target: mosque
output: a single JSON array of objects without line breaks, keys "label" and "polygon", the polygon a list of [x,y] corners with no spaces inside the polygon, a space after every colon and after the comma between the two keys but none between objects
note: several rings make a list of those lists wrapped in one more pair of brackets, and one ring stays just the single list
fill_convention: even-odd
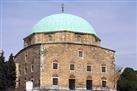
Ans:
[{"label": "mosque", "polygon": [[53,91],[54,89],[57,91],[71,91],[69,90],[75,91],[73,90],[80,91],[115,91],[116,86],[115,75],[115,59],[114,55],[115,51],[111,49],[105,48],[100,45],[101,41],[101,39],[99,38],[91,24],[90,24],[84,19],[78,16],[70,14],[64,13],[58,13],[60,14],[56,14],[50,15],[44,18],[37,23],[36,23],[32,29],[32,31],[28,36],[24,38],[24,48],[18,52],[15,56],[16,69],[17,73],[16,86],[17,88],[21,87],[25,87],[26,80],[27,81],[32,81],[34,84],[34,88],[45,89],[45,91]]}]

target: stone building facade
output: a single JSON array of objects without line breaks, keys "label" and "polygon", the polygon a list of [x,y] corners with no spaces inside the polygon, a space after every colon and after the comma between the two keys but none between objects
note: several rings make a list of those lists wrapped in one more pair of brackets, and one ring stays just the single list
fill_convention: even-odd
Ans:
[{"label": "stone building facade", "polygon": [[[115,60],[114,55],[115,51],[107,48],[101,47],[100,43],[101,41],[93,30],[90,31],[92,32],[87,32],[86,28],[90,26],[88,26],[84,25],[86,23],[78,23],[81,22],[86,22],[75,16],[67,14],[56,14],[58,15],[53,15],[45,19],[41,21],[34,28],[35,32],[34,30],[28,37],[24,38],[24,48],[16,54],[15,59],[17,71],[16,87],[24,87],[26,81],[33,81],[34,85],[34,88],[47,89],[52,89],[73,90],[83,90],[81,91],[88,90],[110,90],[110,91],[115,89],[115,63],[114,65]],[[75,31],[76,27],[80,29],[84,29],[85,28],[84,32],[81,30]],[[63,25],[66,18],[68,22],[66,23],[69,25]],[[51,19],[53,23],[49,22],[49,18],[51,17]],[[50,31],[49,26],[53,26],[52,27],[52,31]],[[62,17],[65,17],[62,24]],[[43,29],[43,25],[45,30],[41,30],[41,26]],[[70,19],[72,18],[74,22],[75,20],[75,24]],[[83,24],[83,25],[77,26],[77,24]],[[69,29],[65,29],[68,28],[71,27],[72,31]],[[60,28],[61,25],[61,30],[56,28]],[[54,17],[59,17],[55,19]],[[57,23],[61,24],[59,25],[55,23]],[[68,24],[69,22],[72,24]],[[48,26],[47,25],[46,25],[48,22]],[[72,26],[70,25],[73,24]]]}]

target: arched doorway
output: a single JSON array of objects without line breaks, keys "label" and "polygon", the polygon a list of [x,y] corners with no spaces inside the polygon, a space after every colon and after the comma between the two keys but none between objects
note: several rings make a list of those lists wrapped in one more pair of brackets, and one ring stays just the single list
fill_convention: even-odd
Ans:
[{"label": "arched doorway", "polygon": [[86,89],[88,90],[92,90],[92,77],[90,76],[88,76],[86,82]]},{"label": "arched doorway", "polygon": [[69,89],[71,90],[75,90],[75,76],[74,75],[70,75],[69,80]]}]

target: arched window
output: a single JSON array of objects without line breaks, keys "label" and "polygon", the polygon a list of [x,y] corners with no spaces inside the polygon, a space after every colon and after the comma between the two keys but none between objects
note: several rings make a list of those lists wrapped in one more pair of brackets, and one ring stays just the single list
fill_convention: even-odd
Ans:
[{"label": "arched window", "polygon": [[75,70],[75,68],[74,64],[70,64],[70,70]]},{"label": "arched window", "polygon": [[76,34],[76,40],[77,42],[81,42],[81,36],[78,34]]},{"label": "arched window", "polygon": [[58,75],[57,74],[53,74],[52,77],[52,84],[54,85],[58,85]]},{"label": "arched window", "polygon": [[25,60],[24,58],[25,62],[27,61],[27,57],[28,55],[26,50],[25,56]]},{"label": "arched window", "polygon": [[102,87],[106,87],[107,85],[107,81],[106,77],[103,77],[101,78],[102,82]]},{"label": "arched window", "polygon": [[79,57],[83,57],[83,52],[81,51],[79,51]]},{"label": "arched window", "polygon": [[52,68],[53,66],[53,69],[58,69],[58,63],[57,62],[53,62],[52,66],[53,64]]},{"label": "arched window", "polygon": [[27,73],[28,70],[26,66],[24,69],[24,74],[28,74]]},{"label": "arched window", "polygon": [[101,70],[103,71],[101,72],[106,72],[106,64],[102,64]]},{"label": "arched window", "polygon": [[78,56],[82,58],[84,57],[84,53],[83,50],[78,50]]},{"label": "arched window", "polygon": [[35,71],[34,70],[34,64],[31,64],[31,72]]},{"label": "arched window", "polygon": [[48,41],[52,41],[53,39],[51,35],[48,35]]},{"label": "arched window", "polygon": [[31,62],[31,66],[30,64],[31,68],[31,72],[34,72],[34,58]]},{"label": "arched window", "polygon": [[21,72],[21,65],[19,63],[18,67],[19,71],[18,70],[20,76]]},{"label": "arched window", "polygon": [[77,37],[77,41],[80,42],[81,40],[81,36],[79,34]]},{"label": "arched window", "polygon": [[88,64],[87,67],[87,71],[92,71],[91,65]]}]

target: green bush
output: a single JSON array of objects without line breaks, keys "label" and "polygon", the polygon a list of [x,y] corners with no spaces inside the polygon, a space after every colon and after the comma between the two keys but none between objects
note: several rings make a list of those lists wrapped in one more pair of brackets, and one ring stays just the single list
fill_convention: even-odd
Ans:
[{"label": "green bush", "polygon": [[136,71],[135,71],[131,68],[126,68],[122,74],[121,73],[120,78],[117,83],[117,87],[118,91],[137,91],[137,78]]}]

